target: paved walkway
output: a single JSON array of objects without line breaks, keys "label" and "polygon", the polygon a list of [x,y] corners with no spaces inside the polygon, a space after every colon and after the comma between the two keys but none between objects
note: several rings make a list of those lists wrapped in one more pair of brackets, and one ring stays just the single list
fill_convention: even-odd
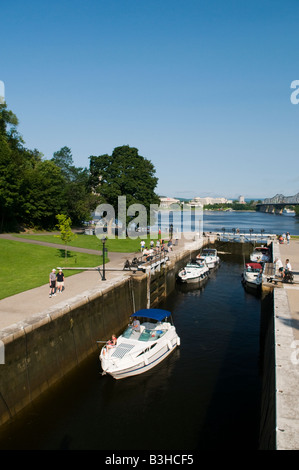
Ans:
[{"label": "paved walkway", "polygon": [[276,419],[276,446],[277,450],[299,450],[299,397],[298,393],[299,385],[299,240],[295,239],[288,244],[279,245],[276,243],[274,247],[274,254],[279,255],[284,265],[287,258],[289,258],[294,275],[294,284],[283,284],[279,287],[275,288],[274,297],[274,305],[275,357]]},{"label": "paved walkway", "polygon": [[[91,270],[76,274],[66,278],[65,283],[65,290],[60,294],[56,294],[55,297],[49,298],[49,283],[44,285],[0,300],[0,340],[1,338],[1,329],[7,332],[10,328],[12,332],[19,323],[24,321],[33,316],[47,312],[58,308],[62,309],[78,301],[78,297],[84,295],[88,296],[91,291],[98,291],[103,290],[109,287],[131,275],[133,271],[122,271],[124,264],[127,259],[131,260],[136,256],[140,256],[141,252],[129,253],[108,252],[109,261],[106,265],[106,281],[102,281],[100,273],[96,270]],[[60,250],[60,245],[19,238],[8,235],[0,235],[1,238],[13,239],[19,242],[39,244],[54,247]],[[190,241],[181,239],[178,246],[174,247],[174,251],[170,253],[170,257],[176,256],[177,253],[191,246]],[[94,254],[96,250],[81,249],[73,247],[68,247],[68,250],[86,252]],[[118,269],[115,271],[109,271],[109,269]],[[61,245],[63,249],[65,245]]]},{"label": "paved walkway", "polygon": [[284,265],[287,257],[290,261],[294,275],[294,284],[283,284],[284,288],[287,292],[287,296],[291,315],[292,321],[293,334],[295,339],[299,341],[299,240],[295,239],[290,241],[290,244],[279,244],[279,249],[281,260]]}]

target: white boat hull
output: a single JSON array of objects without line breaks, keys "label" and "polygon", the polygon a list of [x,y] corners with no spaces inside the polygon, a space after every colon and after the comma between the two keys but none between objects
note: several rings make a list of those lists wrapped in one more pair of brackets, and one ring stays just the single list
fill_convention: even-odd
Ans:
[{"label": "white boat hull", "polygon": [[[101,366],[104,374],[109,374],[115,379],[121,379],[141,374],[148,371],[153,368],[165,359],[176,347],[180,345],[180,339],[176,332],[175,328],[171,323],[163,321],[154,316],[151,317],[146,313],[155,311],[155,309],[145,309],[138,312],[144,313],[139,317],[149,318],[153,318],[160,321],[156,323],[150,322],[143,322],[136,331],[133,325],[129,325],[123,334],[117,340],[116,346],[104,346],[101,351],[100,356]],[[135,318],[139,316],[134,313]]]},{"label": "white boat hull", "polygon": [[253,280],[244,279],[243,282],[248,286],[257,288],[261,287],[261,282],[257,282]]},{"label": "white boat hull", "polygon": [[206,260],[206,264],[209,269],[211,269],[215,268],[215,266],[219,263],[215,260],[210,260],[212,261]]},{"label": "white boat hull", "polygon": [[[156,366],[160,363],[174,351],[179,344],[175,342],[175,345],[170,349],[166,347],[161,350],[159,356],[155,358],[151,358],[147,360],[146,359],[140,362],[135,364],[129,368],[122,370],[111,371],[107,370],[104,372],[110,375],[116,380],[134,376],[139,375],[146,372],[150,370]],[[105,367],[104,363],[101,368]]]},{"label": "white boat hull", "polygon": [[209,269],[211,270],[215,268],[219,263],[220,259],[217,254],[217,250],[213,249],[204,249],[201,254],[197,255],[196,259],[198,263],[200,263],[204,262]]},{"label": "white boat hull", "polygon": [[262,279],[260,275],[258,274],[245,272],[244,274],[243,272],[243,282],[247,285],[251,287],[256,287],[256,288],[260,287],[262,283]]},{"label": "white boat hull", "polygon": [[209,268],[205,265],[202,267],[196,264],[193,267],[190,263],[190,265],[188,265],[182,270],[178,273],[178,278],[180,282],[187,283],[197,283],[201,282],[206,279],[209,274]]},{"label": "white boat hull", "polygon": [[203,275],[205,276],[189,277],[181,277],[179,278],[180,282],[185,283],[199,283],[203,281],[207,278],[207,275]]}]

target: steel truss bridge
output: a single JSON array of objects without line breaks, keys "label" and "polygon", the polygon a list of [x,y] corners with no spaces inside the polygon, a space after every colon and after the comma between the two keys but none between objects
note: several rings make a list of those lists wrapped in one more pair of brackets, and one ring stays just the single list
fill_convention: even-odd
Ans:
[{"label": "steel truss bridge", "polygon": [[257,204],[257,209],[262,212],[275,213],[281,214],[285,208],[289,208],[291,206],[298,206],[299,204],[299,193],[298,193],[294,196],[289,196],[287,197],[280,194],[278,194],[272,198],[268,198]]}]

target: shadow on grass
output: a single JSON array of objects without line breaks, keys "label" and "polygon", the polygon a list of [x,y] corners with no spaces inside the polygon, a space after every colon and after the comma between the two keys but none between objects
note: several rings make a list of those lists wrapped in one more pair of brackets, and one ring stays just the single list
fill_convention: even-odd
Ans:
[{"label": "shadow on grass", "polygon": [[59,257],[65,259],[67,261],[68,259],[72,259],[76,261],[77,257],[77,254],[75,252],[69,251],[65,251],[65,249],[58,249]]}]

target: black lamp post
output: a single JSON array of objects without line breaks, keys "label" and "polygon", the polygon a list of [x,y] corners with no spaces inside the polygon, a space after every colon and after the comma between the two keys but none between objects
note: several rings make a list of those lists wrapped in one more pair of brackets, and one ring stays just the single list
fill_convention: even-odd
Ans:
[{"label": "black lamp post", "polygon": [[102,240],[102,245],[103,249],[102,253],[103,259],[103,271],[102,280],[104,281],[106,280],[105,275],[105,251],[106,251],[105,247],[106,237],[103,237]]}]

